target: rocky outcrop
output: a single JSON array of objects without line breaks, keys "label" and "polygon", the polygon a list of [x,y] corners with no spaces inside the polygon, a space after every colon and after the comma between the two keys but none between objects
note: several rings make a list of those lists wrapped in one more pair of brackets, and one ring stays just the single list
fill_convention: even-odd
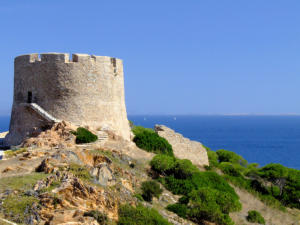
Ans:
[{"label": "rocky outcrop", "polygon": [[206,149],[205,149],[201,143],[196,141],[192,141],[189,139],[182,136],[181,134],[177,133],[173,130],[163,125],[156,125],[155,128],[156,133],[160,136],[164,138],[172,145],[174,154],[177,158],[183,159],[187,159],[191,160],[192,163],[198,166],[204,166],[209,165],[209,163]]},{"label": "rocky outcrop", "polygon": [[23,147],[58,147],[62,148],[65,147],[69,147],[75,145],[75,135],[72,134],[72,131],[76,130],[77,127],[74,126],[67,122],[63,121],[62,122],[56,123],[51,127],[40,133],[39,133],[38,129],[36,135],[37,136],[26,139],[22,144]]}]

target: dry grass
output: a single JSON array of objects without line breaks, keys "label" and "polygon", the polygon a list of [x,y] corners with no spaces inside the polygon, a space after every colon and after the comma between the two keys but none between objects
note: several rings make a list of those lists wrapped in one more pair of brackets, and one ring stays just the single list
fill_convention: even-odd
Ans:
[{"label": "dry grass", "polygon": [[295,209],[291,210],[287,210],[287,212],[283,212],[277,209],[271,208],[267,206],[257,198],[249,193],[249,192],[240,189],[236,187],[234,187],[236,192],[240,197],[240,201],[241,201],[243,207],[241,211],[239,212],[231,213],[230,215],[236,224],[237,225],[254,225],[254,223],[249,223],[246,219],[249,210],[255,210],[260,212],[268,225],[299,225],[300,223],[300,211]]},{"label": "dry grass", "polygon": [[8,150],[4,152],[5,158],[8,158],[6,159],[11,158],[17,156],[17,155],[28,151],[26,148],[21,148],[17,150]]}]

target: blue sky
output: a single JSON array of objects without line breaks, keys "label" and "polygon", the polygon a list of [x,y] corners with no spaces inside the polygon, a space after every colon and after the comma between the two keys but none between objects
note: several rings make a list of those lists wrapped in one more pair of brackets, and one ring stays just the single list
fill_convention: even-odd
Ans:
[{"label": "blue sky", "polygon": [[190,0],[186,1],[172,0],[154,0],[150,1],[124,0],[105,1],[101,0],[70,1],[66,0],[53,0],[49,1],[33,0],[22,1],[10,0],[0,2],[0,72],[1,82],[0,115],[9,115],[13,94],[13,58],[19,54],[50,52],[85,53],[117,57],[124,59],[126,101],[128,114],[222,114],[245,113],[272,114],[300,113],[299,97],[300,93],[300,1],[258,0],[245,1],[235,0]]}]

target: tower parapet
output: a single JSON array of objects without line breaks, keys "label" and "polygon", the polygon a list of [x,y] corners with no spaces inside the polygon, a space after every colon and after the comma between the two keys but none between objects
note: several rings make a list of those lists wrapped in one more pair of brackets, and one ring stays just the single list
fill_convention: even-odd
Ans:
[{"label": "tower parapet", "polygon": [[76,125],[84,126],[88,126],[94,129],[108,129],[128,140],[130,139],[130,129],[128,123],[125,103],[123,65],[122,60],[105,56],[98,56],[83,54],[73,54],[71,60],[69,54],[63,53],[48,53],[38,54],[34,54],[22,55],[15,58],[14,93],[14,101],[13,103],[9,134],[6,139],[7,143],[11,145],[15,145],[19,144],[27,137],[29,137],[42,130],[46,126],[48,122],[33,110],[29,107],[25,107],[26,103],[35,103],[49,114],[58,119],[68,121]]}]

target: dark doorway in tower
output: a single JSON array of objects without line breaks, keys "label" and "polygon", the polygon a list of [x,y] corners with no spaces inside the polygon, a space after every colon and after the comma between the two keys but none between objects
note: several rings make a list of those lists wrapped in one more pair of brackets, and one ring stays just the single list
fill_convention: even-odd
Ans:
[{"label": "dark doorway in tower", "polygon": [[30,90],[28,93],[27,99],[27,103],[32,103],[32,93]]}]

